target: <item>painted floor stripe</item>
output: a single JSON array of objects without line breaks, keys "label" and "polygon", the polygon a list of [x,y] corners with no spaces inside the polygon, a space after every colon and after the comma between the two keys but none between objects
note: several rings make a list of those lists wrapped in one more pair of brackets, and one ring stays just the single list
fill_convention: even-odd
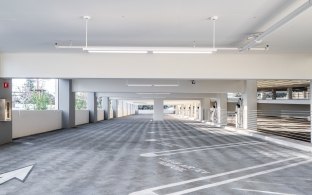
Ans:
[{"label": "painted floor stripe", "polygon": [[254,192],[266,194],[270,194],[281,195],[296,195],[294,194],[282,193],[278,192],[266,191],[256,190],[250,189],[236,188],[232,188],[232,189],[241,191]]},{"label": "painted floor stripe", "polygon": [[151,157],[164,156],[168,156],[178,154],[194,152],[202,151],[207,150],[221,149],[226,148],[231,148],[243,146],[251,145],[268,144],[265,142],[251,142],[253,143],[248,143],[236,144],[221,146],[209,147],[197,149],[191,149],[193,150],[187,149],[180,149],[184,151],[182,151],[172,152],[168,151],[152,153],[148,153],[140,154],[140,156],[145,157]]},{"label": "painted floor stripe", "polygon": [[[239,144],[254,143],[261,143],[258,141],[251,141],[249,142],[237,142],[224,144],[220,144],[205,146],[194,147],[181,149],[171,150],[165,151],[155,152],[156,154],[161,153],[169,153],[182,151],[189,150],[199,149],[210,148],[222,146],[235,145]],[[263,143],[265,142],[260,142]]]},{"label": "painted floor stripe", "polygon": [[173,193],[167,194],[165,195],[181,195],[197,191],[210,188],[219,186],[234,182],[245,179],[253,177],[270,173],[282,170],[293,167],[305,164],[312,162],[312,160],[307,160],[305,161],[304,161],[287,165],[281,167],[270,169],[264,171],[256,172],[258,173],[249,174],[244,176],[238,177],[231,179],[226,180],[205,185],[192,188]]},{"label": "painted floor stripe", "polygon": [[264,167],[281,163],[297,159],[300,159],[300,157],[293,157],[291,158],[285,159],[268,163],[257,165],[245,168],[235,170],[221,173],[204,177],[197,178],[195,179],[186,180],[181,182],[173,183],[156,187],[148,189],[142,191],[134,192],[128,195],[150,195],[147,193],[152,192],[158,190],[183,185],[199,181],[215,178],[223,176],[241,172],[255,169]]},{"label": "painted floor stripe", "polygon": [[174,137],[170,138],[162,138],[155,140],[157,141],[161,141],[176,140],[180,140],[192,138],[197,138],[204,137],[208,138],[213,137],[218,137],[223,135],[221,134],[210,135],[206,134],[208,135],[202,135],[188,136],[178,137],[172,138]]}]

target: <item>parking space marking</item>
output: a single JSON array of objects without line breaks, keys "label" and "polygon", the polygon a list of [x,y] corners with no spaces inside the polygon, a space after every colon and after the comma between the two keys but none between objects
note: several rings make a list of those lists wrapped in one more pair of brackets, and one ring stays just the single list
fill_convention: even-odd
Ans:
[{"label": "parking space marking", "polygon": [[209,184],[196,187],[185,190],[168,194],[166,195],[181,195],[209,188],[218,186],[234,182],[253,177],[270,173],[282,170],[293,167],[305,164],[310,163],[312,162],[312,160],[305,160],[307,161],[297,162],[299,163],[294,163],[280,167],[254,173],[226,180]]},{"label": "parking space marking", "polygon": [[208,146],[196,147],[188,148],[173,150],[163,151],[159,152],[149,153],[140,154],[140,156],[145,157],[150,157],[163,156],[167,156],[177,154],[193,152],[208,150],[218,149],[236,147],[250,145],[256,145],[263,144],[267,144],[266,142],[252,141],[250,142],[242,142],[225,144],[221,144]]},{"label": "parking space marking", "polygon": [[[246,181],[244,182],[250,183],[254,183],[265,184],[272,185],[283,186],[287,186],[291,185],[298,186],[298,183],[283,183],[269,182],[257,181],[249,180],[251,181]],[[310,187],[305,186],[305,188],[312,188],[312,186]],[[304,179],[303,181],[305,181]]]},{"label": "parking space marking", "polygon": [[177,144],[173,144],[164,142],[159,142],[161,143],[157,143],[157,144],[170,147],[176,147],[183,148],[183,146]]},{"label": "parking space marking", "polygon": [[278,192],[266,191],[257,190],[249,189],[237,188],[233,188],[231,189],[242,191],[250,192],[254,192],[266,194],[270,194],[281,195],[294,195],[296,194],[282,193]]},{"label": "parking space marking", "polygon": [[218,134],[210,135],[212,134],[208,134],[206,135],[201,135],[189,136],[173,137],[174,136],[167,138],[161,138],[156,140],[156,139],[154,140],[159,141],[163,141],[178,140],[182,140],[192,138],[207,137],[205,138],[215,137],[219,137],[225,134]]},{"label": "parking space marking", "polygon": [[264,167],[281,163],[297,159],[301,159],[298,157],[292,157],[294,158],[289,158],[281,160],[263,164],[253,166],[235,170],[221,173],[213,175],[202,177],[194,179],[186,180],[181,182],[173,183],[156,187],[140,191],[134,192],[128,195],[158,195],[152,191],[154,191],[168,188],[178,186],[187,184],[199,181],[206,180],[214,178],[232,174],[246,171]]}]

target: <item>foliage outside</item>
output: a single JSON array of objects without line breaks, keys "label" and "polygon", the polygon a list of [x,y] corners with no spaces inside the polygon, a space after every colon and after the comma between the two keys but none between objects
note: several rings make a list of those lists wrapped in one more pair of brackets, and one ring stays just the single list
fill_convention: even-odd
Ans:
[{"label": "foliage outside", "polygon": [[[14,91],[13,92],[13,101],[15,105],[22,105],[22,109],[29,110],[47,110],[53,108],[55,104],[55,97],[44,89],[44,84],[45,80],[39,79],[26,79],[25,83],[22,86],[18,86],[16,90]],[[36,81],[36,86],[35,84]]]},{"label": "foliage outside", "polygon": [[78,110],[83,110],[87,109],[87,97],[85,93],[78,92],[76,93],[75,102],[75,109]]}]

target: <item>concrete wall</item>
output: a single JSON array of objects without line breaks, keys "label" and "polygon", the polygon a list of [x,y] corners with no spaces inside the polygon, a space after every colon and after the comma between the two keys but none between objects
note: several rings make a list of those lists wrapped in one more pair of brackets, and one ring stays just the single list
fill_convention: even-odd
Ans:
[{"label": "concrete wall", "polygon": [[85,124],[89,123],[89,110],[76,110],[75,113],[75,125],[78,125]]},{"label": "concrete wall", "polygon": [[101,121],[104,120],[104,110],[97,110],[97,121]]},{"label": "concrete wall", "polygon": [[258,103],[258,116],[278,116],[287,117],[304,118],[308,118],[310,115],[310,105],[290,104],[268,104]]},{"label": "concrete wall", "polygon": [[63,128],[62,127],[62,111],[58,110],[38,111],[28,111],[22,110],[24,111],[13,111],[13,138],[16,138],[31,135],[50,131]]},{"label": "concrete wall", "polygon": [[[285,104],[275,103],[277,104],[269,103],[259,103],[257,104],[258,114],[260,116],[282,116],[287,117],[291,116],[292,117],[303,118],[307,118],[309,115],[310,109],[310,105],[304,104]],[[232,102],[228,102],[228,112],[235,112],[235,109],[236,103]]]},{"label": "concrete wall", "polygon": [[249,52],[241,54],[237,53],[231,54],[195,55],[162,54],[150,55],[135,54],[131,55],[127,54],[112,54],[94,55],[81,52],[77,53],[5,53],[1,54],[0,77],[9,77],[70,78],[155,78],[208,79],[305,79],[312,79],[312,55],[308,54],[269,54],[265,52]]},{"label": "concrete wall", "polygon": [[[153,114],[154,112],[154,110],[138,110],[138,114]],[[164,110],[164,114],[174,114],[174,110]]]},{"label": "concrete wall", "polygon": [[[0,121],[0,146],[1,144],[10,143],[12,140],[12,121]],[[12,85],[11,79],[1,79],[0,77],[0,99],[5,99],[11,102],[12,103]],[[3,85],[5,82],[9,84],[9,86],[8,88],[4,88]],[[10,108],[12,108],[12,104],[11,104],[10,103]],[[1,111],[4,112],[4,110]],[[0,62],[1,64],[1,59]],[[1,73],[1,69],[0,71]]]}]

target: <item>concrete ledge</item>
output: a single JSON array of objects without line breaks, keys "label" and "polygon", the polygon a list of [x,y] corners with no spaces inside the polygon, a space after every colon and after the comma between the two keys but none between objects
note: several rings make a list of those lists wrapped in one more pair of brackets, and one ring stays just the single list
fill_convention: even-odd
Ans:
[{"label": "concrete ledge", "polygon": [[259,132],[253,130],[239,129],[232,127],[228,127],[228,126],[223,129],[234,131],[241,134],[254,137],[268,141],[272,143],[278,144],[284,146],[293,148],[307,152],[308,152],[312,153],[312,144],[305,142],[300,141],[273,135],[268,134]]}]

